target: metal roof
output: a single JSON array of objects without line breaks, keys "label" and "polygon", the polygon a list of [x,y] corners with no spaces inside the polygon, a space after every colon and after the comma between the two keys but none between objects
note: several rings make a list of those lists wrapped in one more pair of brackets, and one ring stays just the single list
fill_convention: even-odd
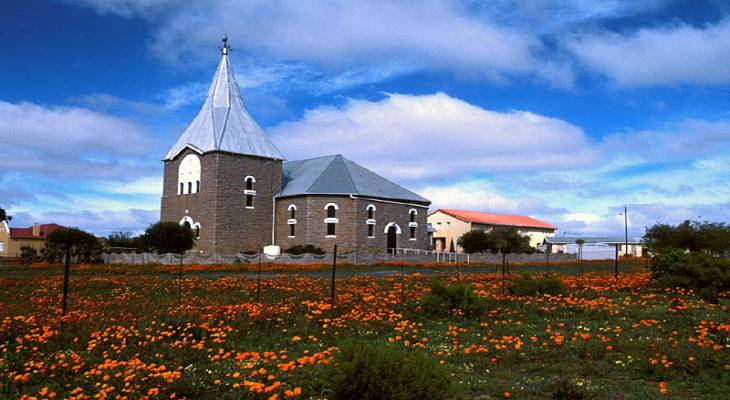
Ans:
[{"label": "metal roof", "polygon": [[220,151],[283,160],[283,156],[247,111],[240,94],[239,88],[228,60],[228,52],[227,39],[224,39],[221,51],[221,59],[208,92],[205,102],[197,115],[165,156],[163,160],[171,160],[187,147],[191,148],[201,153],[213,151]]},{"label": "metal roof", "polygon": [[351,195],[384,199],[402,200],[430,204],[430,201],[407,189],[371,171],[340,155],[328,156],[296,161],[291,161],[283,163],[283,187],[276,197],[285,197],[309,194],[322,194]]},{"label": "metal roof", "polygon": [[[545,242],[552,244],[576,244],[576,240],[582,239],[585,244],[624,244],[626,239],[621,236],[596,237],[594,236],[555,236],[553,237],[546,237]],[[628,239],[629,244],[638,244],[642,241],[632,238]]]},{"label": "metal roof", "polygon": [[432,213],[441,212],[452,216],[458,219],[468,222],[493,225],[516,227],[535,228],[555,230],[557,227],[542,221],[526,216],[488,213],[472,211],[448,209],[438,209]]}]

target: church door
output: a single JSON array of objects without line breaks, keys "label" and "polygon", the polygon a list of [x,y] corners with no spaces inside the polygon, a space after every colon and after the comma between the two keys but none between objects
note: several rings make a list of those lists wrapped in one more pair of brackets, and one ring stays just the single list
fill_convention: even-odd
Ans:
[{"label": "church door", "polygon": [[395,250],[397,246],[397,230],[396,226],[390,226],[387,232],[387,248],[389,253],[395,254]]}]

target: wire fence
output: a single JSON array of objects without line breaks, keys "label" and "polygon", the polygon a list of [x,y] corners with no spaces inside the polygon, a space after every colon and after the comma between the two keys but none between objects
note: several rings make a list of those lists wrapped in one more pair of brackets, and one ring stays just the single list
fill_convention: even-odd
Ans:
[{"label": "wire fence", "polygon": [[[346,264],[372,264],[398,262],[421,264],[437,263],[442,264],[461,264],[465,265],[480,264],[493,264],[502,263],[502,253],[484,253],[470,254],[462,253],[429,251],[417,249],[399,248],[388,252],[377,253],[353,251],[336,255],[338,262]],[[259,253],[252,254],[240,253],[229,255],[212,254],[206,255],[195,252],[187,252],[182,259],[182,264],[235,264],[264,262],[282,264],[314,264],[331,262],[334,254],[295,254],[283,253],[277,256],[271,256]],[[170,253],[164,254],[125,252],[123,253],[104,253],[102,257],[104,264],[125,264],[129,265],[152,264],[181,264],[181,255]],[[556,262],[576,260],[576,255],[570,254],[516,253],[506,255],[511,262],[524,263],[538,263],[544,260]]]}]

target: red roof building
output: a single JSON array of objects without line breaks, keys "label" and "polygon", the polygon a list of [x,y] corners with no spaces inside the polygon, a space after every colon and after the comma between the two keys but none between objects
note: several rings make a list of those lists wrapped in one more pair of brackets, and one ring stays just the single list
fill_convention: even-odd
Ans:
[{"label": "red roof building", "polygon": [[438,209],[428,215],[428,222],[434,230],[433,239],[433,248],[438,251],[461,251],[456,242],[461,235],[474,229],[489,230],[495,227],[514,228],[524,235],[530,237],[530,245],[536,247],[543,243],[546,237],[553,236],[558,227],[528,216],[489,213],[463,210],[447,209]]},{"label": "red roof building", "polygon": [[44,239],[53,232],[61,227],[60,225],[53,223],[49,224],[36,224],[30,227],[24,228],[10,228],[10,237],[14,239]]}]

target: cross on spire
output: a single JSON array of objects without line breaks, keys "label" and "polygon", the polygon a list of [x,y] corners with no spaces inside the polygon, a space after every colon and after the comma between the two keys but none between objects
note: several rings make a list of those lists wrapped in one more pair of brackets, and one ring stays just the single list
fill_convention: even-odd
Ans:
[{"label": "cross on spire", "polygon": [[227,42],[228,42],[228,38],[226,34],[222,39],[222,45],[220,49],[222,55],[227,55],[230,49],[230,48]]}]

